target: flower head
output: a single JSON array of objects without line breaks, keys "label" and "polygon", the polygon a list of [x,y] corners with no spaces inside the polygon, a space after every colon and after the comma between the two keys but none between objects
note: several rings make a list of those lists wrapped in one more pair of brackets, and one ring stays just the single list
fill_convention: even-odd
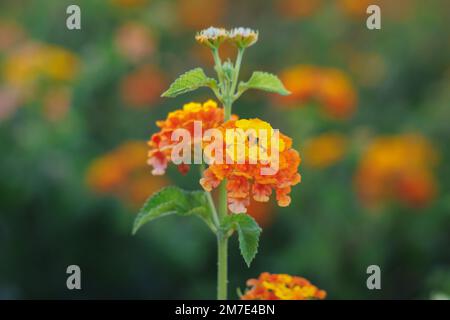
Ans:
[{"label": "flower head", "polygon": [[[251,195],[255,201],[267,202],[274,189],[279,206],[289,206],[291,199],[289,195],[291,187],[299,183],[301,179],[298,169],[301,160],[297,151],[292,148],[292,139],[274,130],[270,124],[259,119],[246,119],[238,120],[232,119],[219,127],[225,140],[222,144],[224,148],[223,153],[227,159],[222,163],[211,163],[200,182],[205,190],[210,191],[218,186],[223,179],[227,180],[228,207],[232,213],[246,213],[250,200]],[[273,170],[272,153],[278,155],[277,168]],[[267,145],[259,143],[255,144],[250,141],[258,141],[267,140]],[[227,135],[228,130],[232,130],[237,136]],[[279,139],[272,139],[278,133]],[[235,129],[246,130],[244,132]],[[267,153],[270,148],[271,154]],[[278,145],[273,145],[274,141]]]},{"label": "flower head", "polygon": [[240,28],[235,28],[230,31],[229,34],[229,39],[240,48],[246,48],[252,45],[257,42],[258,38],[258,31],[255,31],[249,28],[248,28],[238,27]]},{"label": "flower head", "polygon": [[[202,129],[206,130],[217,127],[224,121],[224,113],[222,108],[218,108],[217,104],[214,100],[209,100],[203,104],[192,102],[184,105],[183,108],[169,113],[166,119],[161,121],[157,121],[157,125],[161,130],[153,135],[148,143],[150,147],[148,163],[153,167],[153,175],[163,175],[171,158],[171,153],[175,143],[171,138],[174,131],[178,129],[184,129],[189,131],[192,138],[194,135],[194,122],[199,120],[202,124]],[[190,168],[186,164],[182,164],[177,167],[183,173],[187,172]]]},{"label": "flower head", "polygon": [[247,281],[247,285],[251,287],[241,297],[242,300],[307,300],[324,299],[326,296],[326,292],[317,288],[317,287],[311,284],[307,279],[295,276],[284,274],[272,274],[265,272],[256,279],[251,279]]},{"label": "flower head", "polygon": [[433,169],[437,161],[437,156],[436,152],[429,142],[423,136],[413,135],[399,135],[395,136],[380,137],[371,143],[361,159],[355,179],[355,186],[363,203],[370,207],[374,207],[386,200],[395,199],[411,207],[419,207],[428,204],[435,194],[436,190],[436,182],[433,173]]},{"label": "flower head", "polygon": [[206,46],[212,49],[215,49],[219,47],[221,43],[223,43],[228,37],[228,33],[225,29],[221,28],[210,27],[207,29],[205,29],[199,32],[195,37],[196,41],[201,44]]}]

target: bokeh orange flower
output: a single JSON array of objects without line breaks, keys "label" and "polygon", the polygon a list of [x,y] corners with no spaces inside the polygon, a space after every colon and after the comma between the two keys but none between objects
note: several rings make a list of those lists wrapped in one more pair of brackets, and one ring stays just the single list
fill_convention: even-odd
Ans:
[{"label": "bokeh orange flower", "polygon": [[325,68],[309,65],[297,65],[283,71],[280,75],[281,80],[292,94],[288,96],[280,97],[276,97],[277,101],[284,105],[292,107],[300,106],[314,99],[318,101],[321,105],[325,114],[333,118],[342,119],[346,119],[353,115],[357,104],[357,94],[351,81],[347,75],[338,69],[330,68]]},{"label": "bokeh orange flower", "polygon": [[212,25],[221,25],[221,21],[228,5],[228,0],[177,0],[176,5],[179,20],[183,26],[190,29],[199,30],[206,28]]},{"label": "bokeh orange flower", "polygon": [[8,50],[12,49],[21,42],[25,39],[25,33],[23,29],[20,25],[15,22],[11,21],[0,21],[0,51],[5,52]]},{"label": "bokeh orange flower", "polygon": [[[219,108],[216,102],[212,100],[208,100],[204,104],[192,102],[184,105],[183,108],[169,113],[166,119],[161,121],[157,121],[157,125],[161,130],[152,136],[148,143],[150,147],[148,163],[153,167],[152,174],[157,175],[161,175],[165,173],[167,166],[171,159],[171,151],[176,142],[171,141],[172,132],[177,129],[187,129],[193,138],[194,136],[194,121],[200,121],[202,124],[202,130],[206,130],[218,127],[224,120],[224,115],[223,108]],[[177,167],[182,173],[186,173],[189,169],[188,164],[182,164]]]},{"label": "bokeh orange flower", "polygon": [[291,0],[279,0],[275,3],[277,4],[277,8],[281,15],[286,18],[293,19],[307,17],[315,13],[319,9],[322,4],[322,0],[311,0],[307,1]]},{"label": "bokeh orange flower", "polygon": [[130,107],[140,109],[138,108],[148,107],[160,99],[160,95],[166,86],[166,77],[162,72],[152,65],[143,65],[126,76],[122,80],[120,89],[123,102]]},{"label": "bokeh orange flower", "polygon": [[306,279],[301,277],[293,276],[286,274],[271,274],[267,272],[263,272],[257,279],[251,279],[247,281],[247,284],[250,288],[241,296],[241,300],[310,300],[325,299],[326,295],[325,291],[319,289],[313,285]]},{"label": "bokeh orange flower", "polygon": [[355,186],[359,196],[363,203],[370,207],[375,207],[390,199],[395,199],[410,207],[422,207],[430,203],[436,193],[436,180],[432,172],[438,161],[438,154],[432,145],[425,137],[415,134],[405,134],[393,136],[379,137],[369,145],[360,162],[355,178]]},{"label": "bokeh orange flower", "polygon": [[347,149],[347,144],[348,142],[345,136],[339,133],[333,132],[330,132],[321,134],[310,139],[305,143],[305,147],[303,149],[303,157],[306,165],[315,168],[320,169],[328,167],[340,161],[344,156]]},{"label": "bokeh orange flower", "polygon": [[152,55],[155,50],[155,41],[153,33],[144,25],[132,22],[129,22],[124,24],[117,30],[115,38],[115,44],[120,54],[127,59],[133,62],[138,62]]},{"label": "bokeh orange flower", "polygon": [[[224,164],[212,163],[205,171],[200,183],[207,192],[218,187],[221,181],[226,179],[227,198],[229,210],[233,213],[245,213],[250,202],[250,197],[259,202],[268,202],[273,190],[275,190],[278,205],[284,207],[289,205],[291,201],[289,194],[291,191],[291,187],[299,183],[301,179],[298,169],[301,161],[300,157],[297,151],[292,148],[292,140],[288,137],[280,133],[279,136],[279,145],[276,149],[279,155],[279,169],[271,175],[263,175],[261,169],[270,167],[269,163],[262,163],[262,161],[250,161],[251,154],[248,150],[249,146],[249,139],[246,140],[246,149],[243,163],[234,162],[229,164],[224,161]],[[231,119],[219,127],[222,132],[222,136],[225,137],[223,155],[229,154],[230,150],[236,151],[238,148],[229,148],[233,145],[236,145],[236,141],[228,141],[226,133],[227,129],[241,129],[245,131],[251,129],[257,131],[261,129],[265,129],[269,132],[268,139],[271,139],[270,135],[273,130],[270,124],[259,119],[241,120]]]},{"label": "bokeh orange flower", "polygon": [[132,206],[137,208],[147,199],[148,195],[169,184],[166,178],[153,176],[148,172],[148,168],[145,164],[147,149],[145,142],[137,141],[129,141],[122,144],[115,149],[93,160],[86,172],[86,178],[89,188],[99,194],[108,194],[117,197]]},{"label": "bokeh orange flower", "polygon": [[376,5],[380,7],[383,16],[396,21],[403,21],[413,16],[416,11],[417,3],[421,3],[413,0],[398,0],[394,1],[386,0],[340,0],[336,2],[338,3],[339,7],[347,16],[356,20],[360,21],[362,17],[367,17],[367,8],[371,5]]},{"label": "bokeh orange flower", "polygon": [[43,98],[43,111],[44,115],[49,121],[56,122],[63,119],[69,111],[72,99],[72,93],[70,87],[62,86],[55,86],[50,88],[45,94]]}]

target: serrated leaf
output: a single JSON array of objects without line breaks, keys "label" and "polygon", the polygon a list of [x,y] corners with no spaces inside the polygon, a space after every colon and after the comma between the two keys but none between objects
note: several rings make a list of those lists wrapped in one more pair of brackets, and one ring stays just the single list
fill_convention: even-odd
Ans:
[{"label": "serrated leaf", "polygon": [[207,77],[203,70],[200,68],[196,68],[183,74],[178,78],[170,85],[169,89],[162,94],[162,97],[174,97],[181,94],[192,91],[200,87],[217,87],[217,83],[215,79]]},{"label": "serrated leaf", "polygon": [[174,214],[186,216],[187,215],[195,215],[203,219],[210,227],[212,226],[209,209],[205,195],[203,191],[186,191],[174,186],[170,186],[162,189],[151,196],[143,206],[135,219],[132,233],[134,234],[145,224],[155,219]]},{"label": "serrated leaf", "polygon": [[252,261],[256,255],[258,249],[259,237],[262,230],[253,218],[246,214],[242,213],[240,214],[233,214],[226,216],[223,222],[223,228],[228,231],[231,230],[236,230],[238,234],[240,251],[248,267],[249,267]]},{"label": "serrated leaf", "polygon": [[273,74],[265,72],[256,71],[252,75],[250,79],[246,82],[241,82],[239,85],[239,91],[243,92],[244,91],[250,89],[257,89],[269,92],[277,93],[281,95],[289,95],[290,93],[284,86],[283,84],[277,76]]}]

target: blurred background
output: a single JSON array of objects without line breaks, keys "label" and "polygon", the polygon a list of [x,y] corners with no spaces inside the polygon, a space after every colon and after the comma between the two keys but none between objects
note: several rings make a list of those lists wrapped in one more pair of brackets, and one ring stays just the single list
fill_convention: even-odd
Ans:
[{"label": "blurred background", "polygon": [[[38,0],[1,0],[0,11],[0,299],[61,298],[214,299],[216,281],[216,239],[199,219],[170,217],[150,223],[136,236],[130,236],[133,219],[147,196],[165,185],[176,184],[190,190],[200,188],[195,170],[183,177],[172,167],[164,177],[153,177],[146,163],[147,140],[157,129],[155,122],[189,101],[204,101],[213,96],[205,89],[174,99],[163,99],[159,96],[180,73],[200,65],[213,76],[212,61],[208,50],[195,43],[195,32],[210,25],[227,27],[246,26],[260,30],[260,41],[245,53],[241,77],[246,80],[254,69],[278,73],[293,95],[284,97],[253,91],[240,98],[233,111],[243,117],[259,117],[293,138],[302,158],[302,183],[293,188],[291,206],[282,209],[273,204],[252,204],[250,211],[263,228],[259,253],[249,269],[240,256],[236,239],[231,240],[229,270],[231,298],[237,298],[236,288],[245,289],[245,281],[264,271],[304,276],[334,299],[425,299],[450,295],[450,169],[446,164],[450,159],[449,1],[311,0],[232,1],[228,0]],[[81,266],[82,291],[66,289],[66,267],[72,264]],[[71,3],[80,5],[82,30],[66,30],[66,9]],[[367,5],[379,4],[382,16],[382,30],[366,29]],[[368,291],[366,268],[375,263],[382,270],[382,290]],[[221,56],[234,58],[234,48],[223,46]]]}]

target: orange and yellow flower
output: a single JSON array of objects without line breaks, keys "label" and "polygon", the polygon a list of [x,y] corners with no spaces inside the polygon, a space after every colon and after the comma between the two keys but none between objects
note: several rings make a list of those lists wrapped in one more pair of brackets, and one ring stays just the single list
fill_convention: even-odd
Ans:
[{"label": "orange and yellow flower", "polygon": [[301,105],[312,100],[317,100],[323,107],[325,114],[333,118],[344,119],[348,118],[354,113],[357,102],[357,95],[353,85],[348,76],[340,70],[332,68],[324,68],[308,65],[299,65],[290,68],[281,73],[280,78],[292,95],[277,98],[280,103],[291,107]]},{"label": "orange and yellow flower", "polygon": [[301,277],[293,276],[286,274],[272,274],[265,272],[260,274],[259,278],[255,279],[251,279],[247,281],[247,286],[251,287],[241,297],[242,300],[311,300],[324,299],[326,296],[326,292],[317,288],[317,287],[313,285],[306,279]]},{"label": "orange and yellow flower", "polygon": [[[187,129],[192,137],[194,137],[194,122],[199,120],[202,124],[202,129],[205,130],[218,127],[224,120],[224,114],[223,109],[218,107],[216,101],[209,100],[203,104],[192,102],[184,105],[182,109],[170,112],[165,120],[161,121],[157,121],[157,125],[161,130],[153,135],[148,143],[150,147],[148,163],[153,167],[152,173],[155,175],[161,175],[165,173],[167,166],[171,159],[171,153],[175,142],[171,141],[171,137],[173,132],[178,129]],[[177,167],[182,173],[186,173],[189,169],[188,164],[182,164]]]},{"label": "orange and yellow flower", "polygon": [[433,171],[438,159],[438,155],[429,141],[422,136],[413,134],[390,136],[377,138],[368,148],[362,158],[355,179],[355,186],[359,196],[365,205],[372,207],[381,204],[384,200],[395,199],[411,207],[421,207],[426,205],[434,198],[436,191],[436,182]]},{"label": "orange and yellow flower", "polygon": [[[244,161],[229,161],[233,163],[212,163],[204,173],[200,183],[206,191],[210,191],[218,186],[226,178],[226,183],[228,207],[232,213],[245,213],[250,202],[250,197],[259,202],[268,202],[273,190],[275,190],[278,205],[284,207],[289,205],[291,201],[289,194],[291,191],[291,187],[299,183],[301,179],[298,169],[301,161],[300,157],[297,151],[292,148],[292,140],[288,137],[280,133],[279,136],[279,145],[273,148],[268,144],[266,149],[272,149],[277,152],[279,157],[278,164],[278,169],[270,175],[263,174],[263,168],[268,170],[270,167],[270,161],[264,161],[260,146],[251,146],[249,142],[251,138],[245,139],[245,154],[236,155],[238,139],[231,138],[225,133],[230,129],[241,129],[245,131],[252,129],[257,132],[261,129],[269,131],[267,138],[271,139],[270,135],[274,133],[270,124],[259,119],[242,119],[240,120],[232,119],[220,126],[219,130],[221,130],[225,141],[222,143],[224,147],[223,154],[229,156],[234,160],[241,156]],[[255,155],[259,155],[257,162],[250,158]],[[258,148],[257,152],[251,152],[252,147]],[[271,157],[267,152],[266,156]]]},{"label": "orange and yellow flower", "polygon": [[140,206],[152,192],[155,192],[162,187],[168,184],[167,179],[162,177],[155,177],[149,174],[145,161],[147,152],[147,148],[145,142],[137,141],[129,141],[124,143],[117,148],[101,156],[93,161],[88,168],[86,175],[87,185],[95,192],[101,194],[107,194],[115,196],[129,204],[135,207]]}]

